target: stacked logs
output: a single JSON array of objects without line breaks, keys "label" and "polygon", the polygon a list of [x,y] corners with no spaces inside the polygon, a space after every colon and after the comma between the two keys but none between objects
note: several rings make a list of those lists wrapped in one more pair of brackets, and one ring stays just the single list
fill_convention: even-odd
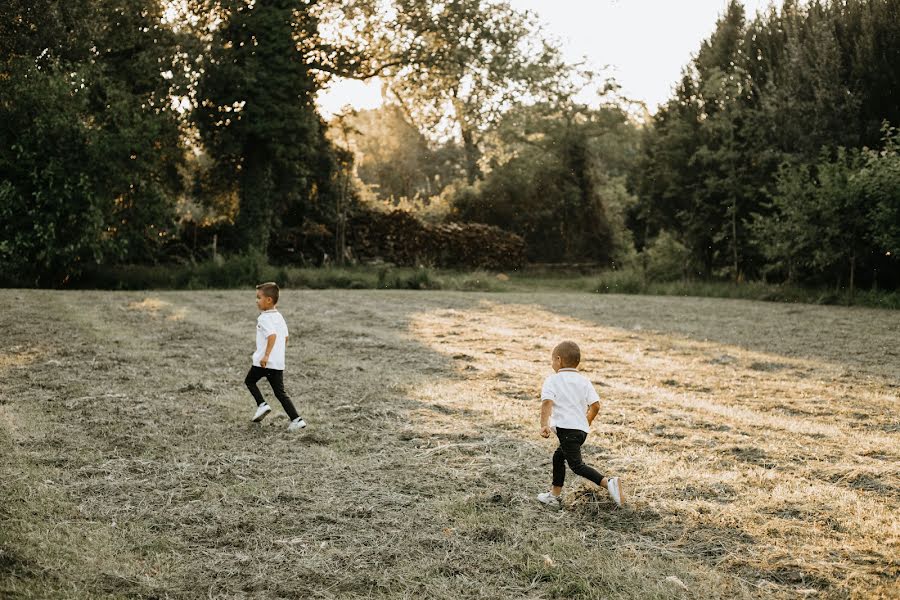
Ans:
[{"label": "stacked logs", "polygon": [[493,226],[471,223],[454,223],[433,225],[425,223],[406,211],[396,210],[389,212],[361,211],[351,218],[348,229],[348,243],[355,258],[364,261],[380,260],[404,266],[416,266],[420,265],[447,268],[500,270],[519,267],[525,262],[525,243],[521,237]]}]

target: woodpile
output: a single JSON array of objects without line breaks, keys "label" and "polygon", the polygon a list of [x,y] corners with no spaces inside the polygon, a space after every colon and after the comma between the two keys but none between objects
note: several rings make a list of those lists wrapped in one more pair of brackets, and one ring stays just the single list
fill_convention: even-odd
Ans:
[{"label": "woodpile", "polygon": [[525,242],[520,236],[492,226],[470,223],[455,223],[432,225],[425,223],[406,211],[396,210],[389,212],[360,211],[351,219],[348,234],[348,242],[355,257],[360,260],[381,260],[404,266],[430,266],[442,268],[458,268],[498,270],[521,267],[525,261]]}]

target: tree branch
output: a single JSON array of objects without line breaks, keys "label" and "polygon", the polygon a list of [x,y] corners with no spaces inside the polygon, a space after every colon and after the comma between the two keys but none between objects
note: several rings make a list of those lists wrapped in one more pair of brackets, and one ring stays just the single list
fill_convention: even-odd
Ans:
[{"label": "tree branch", "polygon": [[407,61],[400,59],[383,64],[368,71],[364,72],[351,68],[347,68],[343,69],[336,66],[322,64],[314,62],[308,65],[310,69],[346,78],[364,81],[379,76],[386,70],[393,67],[407,64]]}]

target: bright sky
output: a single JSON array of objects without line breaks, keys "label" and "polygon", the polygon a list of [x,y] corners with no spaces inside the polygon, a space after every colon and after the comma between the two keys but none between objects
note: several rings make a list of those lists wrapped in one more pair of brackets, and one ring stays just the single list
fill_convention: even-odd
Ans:
[{"label": "bright sky", "polygon": [[[533,11],[545,25],[544,33],[560,41],[565,57],[574,63],[584,57],[596,68],[608,65],[611,73],[622,87],[622,94],[632,99],[645,101],[652,112],[668,98],[684,66],[699,47],[701,41],[710,35],[718,17],[725,10],[726,0],[689,0],[685,2],[670,0],[509,0],[514,7]],[[318,104],[326,115],[334,114],[347,104],[359,109],[373,108],[381,105],[381,88],[379,82],[337,81],[319,96]],[[769,6],[771,0],[743,0],[749,18]]]}]

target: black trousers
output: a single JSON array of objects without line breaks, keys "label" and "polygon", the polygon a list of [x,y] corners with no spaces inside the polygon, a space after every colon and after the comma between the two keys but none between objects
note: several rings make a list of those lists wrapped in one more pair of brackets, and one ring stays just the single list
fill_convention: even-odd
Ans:
[{"label": "black trousers", "polygon": [[293,420],[299,416],[293,404],[291,399],[285,391],[283,380],[283,370],[271,369],[256,366],[252,366],[245,379],[245,384],[256,401],[257,406],[263,403],[264,399],[256,383],[262,378],[267,379],[276,397],[279,401],[290,419]]},{"label": "black trousers", "polygon": [[559,442],[559,446],[553,454],[553,474],[552,485],[562,487],[564,483],[567,463],[574,473],[600,485],[604,475],[582,461],[581,448],[587,437],[587,433],[581,430],[560,428],[557,427],[556,432]]}]

